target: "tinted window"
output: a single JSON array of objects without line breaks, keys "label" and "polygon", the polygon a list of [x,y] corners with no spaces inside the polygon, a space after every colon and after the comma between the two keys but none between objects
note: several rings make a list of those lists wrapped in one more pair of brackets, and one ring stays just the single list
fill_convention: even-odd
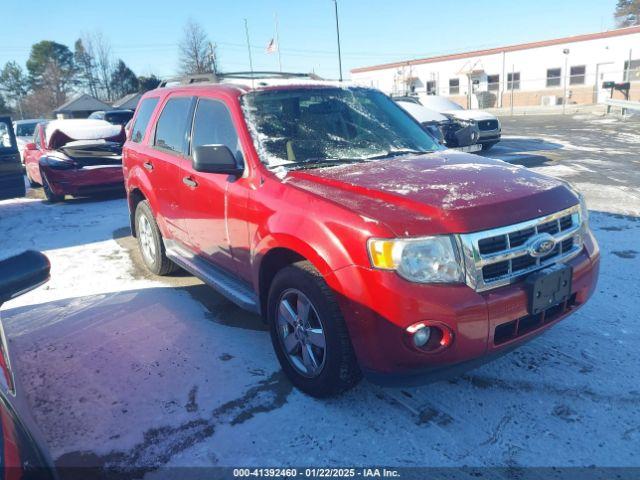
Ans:
[{"label": "tinted window", "polygon": [[31,136],[33,135],[38,122],[32,122],[30,123],[21,123],[16,125],[16,132],[15,132],[17,136]]},{"label": "tinted window", "polygon": [[192,98],[190,97],[171,98],[166,104],[157,122],[155,140],[154,145],[158,147],[178,153],[186,153],[186,132],[190,117]]},{"label": "tinted window", "polygon": [[449,93],[450,95],[459,94],[459,79],[450,79],[449,82]]},{"label": "tinted window", "polygon": [[153,112],[158,102],[159,98],[149,98],[142,101],[138,109],[138,114],[132,130],[131,139],[134,142],[140,143],[144,137],[145,132]]},{"label": "tinted window", "polygon": [[226,145],[233,153],[237,160],[241,159],[240,145],[237,134],[228,110],[222,102],[202,99],[198,104],[194,120],[192,135],[192,151],[196,146],[219,144]]},{"label": "tinted window", "polygon": [[586,67],[584,66],[572,66],[570,69],[570,85],[579,85],[585,83],[585,79]]},{"label": "tinted window", "polygon": [[3,121],[0,121],[0,149],[14,148],[11,132],[12,132],[12,125]]}]

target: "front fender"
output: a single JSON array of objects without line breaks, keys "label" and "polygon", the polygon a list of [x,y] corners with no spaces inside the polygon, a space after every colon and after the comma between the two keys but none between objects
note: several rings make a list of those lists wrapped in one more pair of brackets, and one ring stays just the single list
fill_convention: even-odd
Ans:
[{"label": "front fender", "polygon": [[130,215],[133,228],[133,220],[135,213],[134,205],[132,201],[131,194],[135,189],[139,190],[148,202],[153,213],[161,233],[166,237],[168,231],[163,217],[159,213],[157,196],[149,178],[144,169],[138,166],[134,166],[125,173],[127,174],[125,181]]}]

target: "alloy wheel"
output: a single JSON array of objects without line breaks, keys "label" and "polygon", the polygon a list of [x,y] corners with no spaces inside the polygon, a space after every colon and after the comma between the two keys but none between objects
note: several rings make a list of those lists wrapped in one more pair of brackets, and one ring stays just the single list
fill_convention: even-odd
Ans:
[{"label": "alloy wheel", "polygon": [[288,289],[281,294],[278,304],[277,317],[277,328],[278,336],[287,358],[296,371],[306,377],[316,377],[321,373],[325,363],[326,355],[326,339],[323,324],[314,306],[305,294],[296,289]]},{"label": "alloy wheel", "polygon": [[138,225],[138,235],[143,256],[147,262],[153,264],[156,260],[155,243],[150,222],[145,215],[140,215]]}]

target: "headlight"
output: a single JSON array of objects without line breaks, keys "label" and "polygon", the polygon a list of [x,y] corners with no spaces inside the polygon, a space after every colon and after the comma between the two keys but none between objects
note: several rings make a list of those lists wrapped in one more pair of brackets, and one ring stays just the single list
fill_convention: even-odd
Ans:
[{"label": "headlight", "polygon": [[582,193],[578,191],[574,185],[567,181],[565,181],[567,188],[578,198],[580,206],[580,214],[583,228],[585,231],[588,227],[589,221],[589,214],[585,199]]},{"label": "headlight", "polygon": [[463,278],[463,271],[455,242],[451,236],[435,236],[409,239],[368,239],[368,249],[371,263],[374,268],[389,270],[394,270],[401,276],[409,281],[423,283],[446,283],[461,282]]}]

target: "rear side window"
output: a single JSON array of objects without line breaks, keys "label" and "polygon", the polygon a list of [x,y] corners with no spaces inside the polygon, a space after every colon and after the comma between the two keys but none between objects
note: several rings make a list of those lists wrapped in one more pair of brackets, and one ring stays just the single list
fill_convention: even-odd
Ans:
[{"label": "rear side window", "polygon": [[158,102],[159,98],[149,98],[142,101],[138,110],[138,114],[132,130],[131,141],[138,143],[140,143],[144,137],[145,132],[153,112]]},{"label": "rear side window", "polygon": [[225,105],[221,102],[215,100],[201,99],[198,104],[194,119],[191,144],[192,144],[192,152],[195,147],[203,145],[217,145],[221,144],[227,146],[234,155],[237,160],[241,160],[242,158],[238,136],[229,112]]},{"label": "rear side window", "polygon": [[172,151],[173,152],[186,154],[187,148],[187,127],[190,122],[191,113],[192,97],[171,98],[165,105],[157,123],[154,145],[160,148]]}]

